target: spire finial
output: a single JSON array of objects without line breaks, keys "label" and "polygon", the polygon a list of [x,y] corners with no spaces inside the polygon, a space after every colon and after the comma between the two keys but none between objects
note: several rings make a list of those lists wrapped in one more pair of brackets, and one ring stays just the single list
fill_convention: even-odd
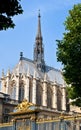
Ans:
[{"label": "spire finial", "polygon": [[38,11],[38,17],[40,18],[41,17],[40,12],[40,8]]},{"label": "spire finial", "polygon": [[23,52],[20,52],[20,60],[22,60],[23,54]]},{"label": "spire finial", "polygon": [[47,80],[47,74],[45,72],[44,77],[44,82],[48,81]]},{"label": "spire finial", "polygon": [[28,65],[27,76],[30,77],[30,69]]},{"label": "spire finial", "polygon": [[36,70],[34,70],[34,73],[33,78],[36,78]]},{"label": "spire finial", "polygon": [[10,69],[8,69],[7,74],[8,77],[10,74]]},{"label": "spire finial", "polygon": [[41,27],[40,16],[41,18],[40,13],[40,9],[38,12],[38,26],[37,35],[37,39],[38,37],[42,38],[41,31]]},{"label": "spire finial", "polygon": [[2,69],[2,77],[4,77],[4,69]]}]

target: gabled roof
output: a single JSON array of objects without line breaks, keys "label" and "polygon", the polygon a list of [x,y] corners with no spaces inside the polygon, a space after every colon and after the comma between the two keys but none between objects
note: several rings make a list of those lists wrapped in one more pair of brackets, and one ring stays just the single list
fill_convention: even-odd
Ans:
[{"label": "gabled roof", "polygon": [[12,71],[13,74],[27,74],[29,70],[30,75],[33,76],[34,76],[34,73],[36,73],[36,77],[39,78],[44,79],[44,75],[46,74],[47,80],[51,82],[55,82],[60,85],[64,85],[64,81],[63,76],[61,71],[49,66],[45,65],[45,72],[42,72],[39,70],[38,69],[36,66],[36,65],[33,60],[32,60],[22,57],[22,60],[19,60],[18,64],[16,65]]}]

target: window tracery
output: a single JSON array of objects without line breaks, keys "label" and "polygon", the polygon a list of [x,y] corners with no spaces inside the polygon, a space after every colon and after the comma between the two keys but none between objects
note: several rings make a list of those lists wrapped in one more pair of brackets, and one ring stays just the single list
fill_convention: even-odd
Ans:
[{"label": "window tracery", "polygon": [[10,94],[12,99],[16,99],[16,83],[14,82],[12,82],[11,91],[10,89]]},{"label": "window tracery", "polygon": [[23,81],[21,84],[20,82],[19,89],[19,102],[23,101],[24,97],[24,86]]},{"label": "window tracery", "polygon": [[32,102],[32,80],[30,78],[29,83],[29,102]]},{"label": "window tracery", "polygon": [[42,104],[42,94],[43,92],[41,84],[38,82],[37,83],[36,96],[36,104],[41,106]]},{"label": "window tracery", "polygon": [[60,89],[58,87],[57,92],[57,107],[58,111],[61,111],[62,109],[62,100],[61,102],[62,98],[62,94]]},{"label": "window tracery", "polygon": [[49,85],[48,87],[47,85],[47,107],[52,108],[52,94],[53,96],[52,90]]}]

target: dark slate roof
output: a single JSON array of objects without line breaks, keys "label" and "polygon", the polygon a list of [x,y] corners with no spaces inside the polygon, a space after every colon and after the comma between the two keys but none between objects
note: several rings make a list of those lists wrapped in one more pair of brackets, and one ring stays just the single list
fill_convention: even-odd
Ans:
[{"label": "dark slate roof", "polygon": [[36,65],[33,60],[32,60],[22,57],[22,60],[19,60],[18,64],[16,65],[12,71],[13,74],[19,74],[19,73],[23,74],[27,74],[27,73],[29,69],[30,76],[31,74],[33,77],[35,71],[36,73],[36,77],[43,79],[44,79],[44,76],[46,72],[47,78],[47,80],[53,82],[57,82],[57,84],[64,85],[64,81],[63,76],[61,71],[52,67],[45,65],[45,69],[46,67],[45,72],[42,72],[41,71],[37,69]]}]

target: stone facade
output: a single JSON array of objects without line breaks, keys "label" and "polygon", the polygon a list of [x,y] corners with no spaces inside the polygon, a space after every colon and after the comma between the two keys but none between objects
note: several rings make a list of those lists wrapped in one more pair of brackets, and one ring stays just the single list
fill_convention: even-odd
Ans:
[{"label": "stone facade", "polygon": [[18,102],[15,101],[17,100],[13,100],[9,98],[11,97],[7,94],[3,93],[0,92],[0,123],[4,123],[3,122],[5,123],[10,121],[11,120],[11,116],[10,118],[9,113],[13,111],[14,109],[14,107],[16,107],[18,103]]},{"label": "stone facade", "polygon": [[[40,109],[38,116],[36,115],[38,119],[39,120],[35,120],[34,124],[36,124],[36,128],[33,126],[31,130],[40,130],[45,128],[47,130],[54,130],[52,129],[58,130],[60,129],[61,130],[61,126],[62,124],[63,128],[62,130],[66,130],[67,127],[69,128],[67,130],[74,130],[75,126],[74,125],[75,117],[72,117],[72,113],[70,111],[69,113],[69,108],[67,96],[66,91],[66,84],[63,78],[62,72],[59,70],[49,66],[45,65],[44,54],[43,39],[41,31],[41,23],[40,18],[40,14],[39,12],[38,19],[38,26],[37,33],[35,41],[34,52],[34,59],[32,60],[28,59],[24,57],[22,51],[20,54],[20,59],[18,63],[13,69],[12,71],[8,70],[7,74],[4,74],[4,71],[2,71],[2,76],[0,79],[0,90],[1,88],[0,95],[0,123],[5,122],[9,122],[11,117],[9,119],[9,112],[12,112],[16,106],[24,100],[24,99],[34,104],[39,107],[39,111]],[[62,118],[63,119],[59,118],[61,115],[61,113],[64,113],[66,116],[71,115],[69,125],[67,120]],[[76,129],[79,130],[80,126],[81,118],[76,122]],[[14,126],[13,122],[10,127],[9,129],[15,129]],[[3,126],[1,126],[1,129],[3,129]],[[8,129],[6,126],[4,129]],[[24,117],[22,119],[24,122]],[[78,110],[77,112],[74,114],[77,114]],[[55,117],[57,118],[55,121]],[[31,124],[33,125],[33,121]],[[35,112],[34,115],[36,114]],[[20,119],[20,114],[19,117]],[[54,121],[53,119],[54,117]]]},{"label": "stone facade", "polygon": [[[8,75],[3,77],[2,80],[2,89],[1,91],[7,94],[9,94],[11,99],[16,100],[19,102],[23,101],[23,99],[26,99],[31,102],[40,106],[44,106],[49,108],[61,111],[61,110],[66,111],[66,90],[64,86],[58,85],[59,84],[54,82],[48,81],[48,80],[46,76],[46,74],[44,74],[44,78],[42,79],[36,76],[36,72],[35,71],[33,75],[27,74],[29,73],[25,74],[24,73],[20,74],[12,74],[9,71]],[[22,65],[22,61],[20,61],[21,63]],[[7,85],[8,83],[8,87]]]},{"label": "stone facade", "polygon": [[66,111],[66,94],[65,83],[61,71],[46,65],[44,59],[44,55],[43,40],[41,31],[41,27],[40,14],[39,12],[38,19],[38,26],[37,33],[35,41],[34,52],[34,60],[26,59],[28,58],[23,57],[23,53],[21,51],[19,63],[14,68],[12,71],[8,70],[7,74],[5,76],[4,72],[2,72],[1,83],[1,92],[3,92],[10,95],[10,98],[19,102],[23,101],[23,99],[26,99],[31,102],[40,106],[42,106],[56,110],[61,111]]}]

